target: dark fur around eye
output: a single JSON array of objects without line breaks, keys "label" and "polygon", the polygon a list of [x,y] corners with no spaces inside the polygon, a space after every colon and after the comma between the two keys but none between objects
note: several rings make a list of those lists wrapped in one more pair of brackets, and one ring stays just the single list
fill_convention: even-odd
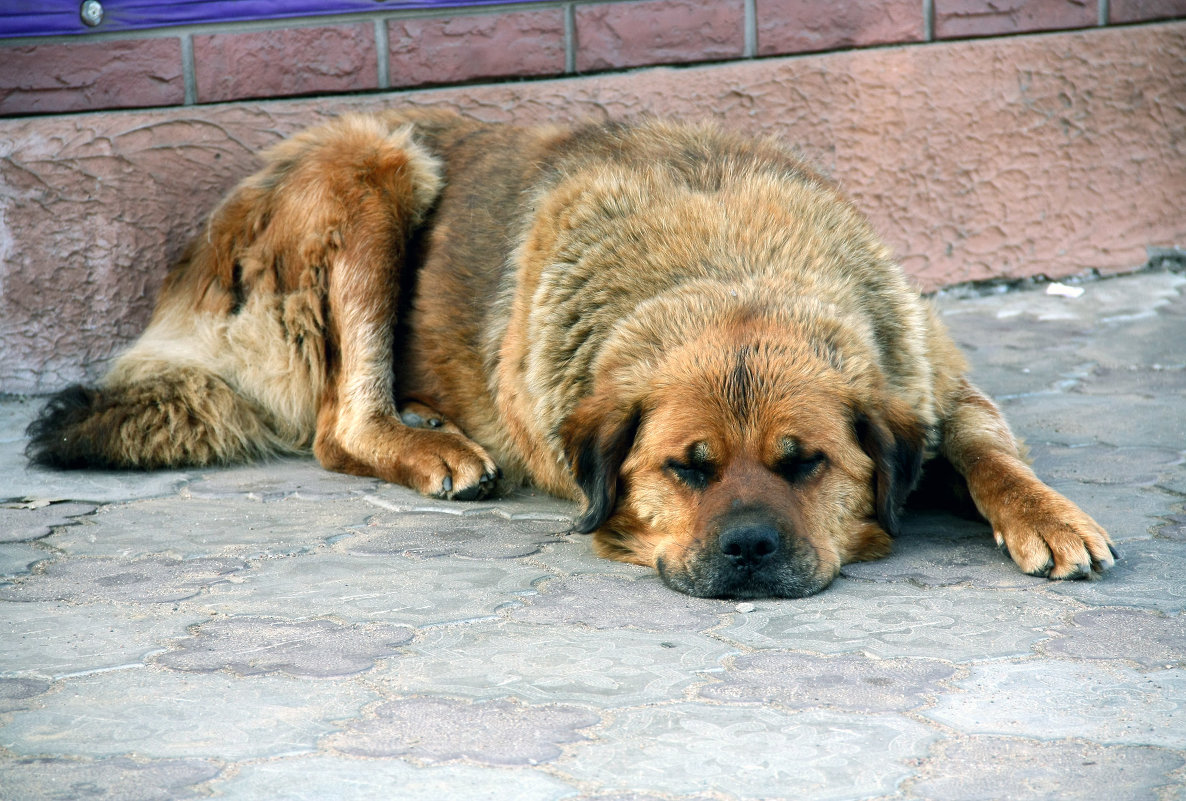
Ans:
[{"label": "dark fur around eye", "polygon": [[673,459],[667,461],[664,467],[682,483],[694,490],[702,490],[706,488],[712,477],[712,471],[711,466],[703,464],[684,464]]},{"label": "dark fur around eye", "polygon": [[786,457],[775,464],[774,470],[787,481],[792,484],[801,483],[813,477],[822,471],[827,462],[826,456],[821,453],[807,455]]}]

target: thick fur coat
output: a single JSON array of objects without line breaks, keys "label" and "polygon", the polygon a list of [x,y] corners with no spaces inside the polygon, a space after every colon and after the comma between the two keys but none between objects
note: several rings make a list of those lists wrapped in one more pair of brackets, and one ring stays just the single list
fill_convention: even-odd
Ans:
[{"label": "thick fur coat", "polygon": [[585,503],[575,528],[592,534],[601,555],[653,566],[677,590],[706,597],[803,596],[827,587],[843,563],[887,554],[900,507],[927,458],[948,460],[1021,569],[1054,578],[1084,577],[1113,564],[1111,541],[1095,521],[1033,476],[997,407],[967,380],[965,363],[929,306],[910,286],[866,221],[830,183],[780,145],[729,134],[714,127],[660,122],[529,129],[479,124],[445,112],[395,111],[372,116],[348,116],[297,135],[264,154],[265,166],[228,195],[167,279],[149,327],[94,389],[72,388],[55,397],[30,429],[30,458],[54,466],[152,467],[227,463],[310,448],[328,469],[383,478],[441,498],[474,499],[522,481]]}]

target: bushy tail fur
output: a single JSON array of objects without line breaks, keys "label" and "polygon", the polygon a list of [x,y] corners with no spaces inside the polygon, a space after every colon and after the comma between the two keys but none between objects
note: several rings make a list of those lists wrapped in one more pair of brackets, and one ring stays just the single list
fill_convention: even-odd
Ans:
[{"label": "bushy tail fur", "polygon": [[76,384],[54,395],[27,429],[26,457],[36,465],[66,469],[151,469],[182,466],[200,466],[241,462],[293,449],[277,437],[250,402],[215,375],[201,370],[179,368],[145,382],[94,390]]}]

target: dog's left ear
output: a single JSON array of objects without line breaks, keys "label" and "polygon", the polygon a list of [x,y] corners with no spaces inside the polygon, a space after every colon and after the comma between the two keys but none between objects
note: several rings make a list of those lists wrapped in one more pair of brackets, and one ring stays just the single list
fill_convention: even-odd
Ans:
[{"label": "dog's left ear", "polygon": [[583,399],[559,429],[568,462],[576,482],[586,499],[585,510],[574,524],[574,530],[580,533],[593,533],[606,522],[613,512],[616,503],[620,469],[633,444],[641,418],[641,412],[637,406],[623,407],[620,402],[605,394],[596,394]]},{"label": "dog's left ear", "polygon": [[877,522],[890,536],[895,536],[899,528],[899,512],[907,497],[919,481],[925,444],[925,430],[903,402],[891,400],[877,408],[868,408],[857,411],[854,423],[857,438],[862,447],[875,462],[875,489]]}]

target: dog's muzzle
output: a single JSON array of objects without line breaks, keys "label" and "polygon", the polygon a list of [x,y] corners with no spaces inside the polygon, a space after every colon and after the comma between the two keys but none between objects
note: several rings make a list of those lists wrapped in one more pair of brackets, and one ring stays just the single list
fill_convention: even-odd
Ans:
[{"label": "dog's muzzle", "polygon": [[656,565],[662,579],[671,588],[694,596],[721,598],[804,597],[822,590],[831,580],[832,576],[818,576],[819,557],[809,544],[768,516],[748,512],[728,516],[718,528],[716,536],[707,538],[703,546],[678,567],[662,559]]}]

